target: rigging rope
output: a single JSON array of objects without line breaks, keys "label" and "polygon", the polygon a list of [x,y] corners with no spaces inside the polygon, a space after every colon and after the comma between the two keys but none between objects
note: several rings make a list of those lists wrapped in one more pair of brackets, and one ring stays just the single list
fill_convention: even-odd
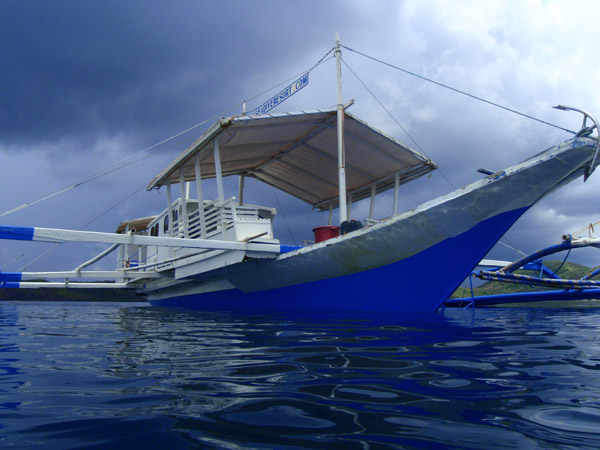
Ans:
[{"label": "rigging rope", "polygon": [[588,231],[590,237],[593,233],[595,236],[595,231],[594,227],[600,224],[600,221],[596,221],[598,222],[591,223],[585,227],[581,229],[571,233],[569,233],[573,236],[579,236],[585,232]]},{"label": "rigging rope", "polygon": [[286,226],[291,238],[295,245],[297,245],[297,242],[287,220],[286,216],[277,196],[276,191],[273,187],[272,185],[271,188],[274,197],[277,203],[278,207],[281,212],[283,218]]},{"label": "rigging rope", "polygon": [[499,244],[503,245],[508,248],[515,251],[515,252],[519,253],[523,256],[527,256],[527,254],[520,250],[515,247],[508,239],[509,238],[504,237],[503,239],[507,241],[509,243],[506,243],[501,240],[498,241]]},{"label": "rigging rope", "polygon": [[342,61],[344,64],[375,100],[389,116],[402,130],[420,151],[425,158],[431,159],[419,145],[416,141],[408,132],[398,121],[384,105],[379,99],[356,73],[347,63],[342,57]]},{"label": "rigging rope", "polygon": [[374,61],[412,76],[447,89],[474,99],[516,114],[552,127],[557,128],[572,134],[577,134],[577,132],[568,129],[537,118],[491,101],[452,87],[399,67],[385,62],[343,45],[340,46],[350,51]]},{"label": "rigging rope", "polygon": [[[375,100],[384,110],[389,116],[402,130],[414,144],[418,148],[422,155],[431,161],[429,157],[416,141],[408,132],[391,113],[367,86],[363,81],[346,62],[344,59],[342,59],[343,63],[358,80],[363,86],[371,95]],[[456,189],[456,187],[449,179],[439,167],[438,171],[440,174],[452,188]]]}]

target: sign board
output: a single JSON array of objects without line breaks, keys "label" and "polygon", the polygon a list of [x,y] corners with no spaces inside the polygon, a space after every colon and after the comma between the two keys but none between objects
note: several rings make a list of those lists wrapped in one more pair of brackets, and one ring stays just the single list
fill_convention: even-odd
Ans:
[{"label": "sign board", "polygon": [[264,114],[281,103],[301,89],[307,85],[309,80],[309,75],[310,74],[306,73],[299,78],[263,104],[254,111],[254,115],[260,115]]}]

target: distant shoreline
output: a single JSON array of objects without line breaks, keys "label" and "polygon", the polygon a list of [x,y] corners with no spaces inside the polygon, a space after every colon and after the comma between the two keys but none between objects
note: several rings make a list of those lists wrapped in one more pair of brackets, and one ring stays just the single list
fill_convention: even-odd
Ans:
[{"label": "distant shoreline", "polygon": [[141,296],[136,296],[134,290],[104,289],[89,289],[83,288],[79,289],[59,288],[16,289],[7,288],[5,289],[0,289],[0,301],[7,301],[72,301],[76,302],[80,301],[91,302],[144,302],[145,298]]}]

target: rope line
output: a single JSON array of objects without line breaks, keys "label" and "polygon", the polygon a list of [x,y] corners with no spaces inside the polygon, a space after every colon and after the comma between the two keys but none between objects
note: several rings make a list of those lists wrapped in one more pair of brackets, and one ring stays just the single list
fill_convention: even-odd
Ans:
[{"label": "rope line", "polygon": [[355,77],[369,93],[388,115],[400,128],[408,137],[420,151],[424,157],[431,160],[431,159],[420,146],[416,141],[410,134],[399,122],[384,105],[379,99],[366,84],[347,63],[342,57],[342,61],[346,67]]},{"label": "rope line", "polygon": [[[431,159],[416,141],[391,113],[383,104],[379,99],[367,86],[363,81],[347,63],[343,58],[342,60],[344,64],[363,86],[375,100],[389,116],[402,130],[414,144],[419,150],[424,157],[431,161]],[[449,179],[442,170],[438,168],[439,173],[452,188],[457,189],[456,187]]]},{"label": "rope line", "polygon": [[291,238],[296,246],[297,242],[287,220],[286,216],[280,202],[279,201],[276,191],[273,187],[274,186],[270,186],[274,197],[277,203],[279,210],[280,210],[286,226]]},{"label": "rope line", "polygon": [[365,54],[361,52],[343,45],[339,45],[342,47],[357,54],[389,67],[397,70],[412,76],[447,89],[474,99],[516,114],[552,127],[557,128],[572,134],[577,134],[577,132],[568,129],[521,112],[488,100],[436,81],[415,73],[383,61]]}]

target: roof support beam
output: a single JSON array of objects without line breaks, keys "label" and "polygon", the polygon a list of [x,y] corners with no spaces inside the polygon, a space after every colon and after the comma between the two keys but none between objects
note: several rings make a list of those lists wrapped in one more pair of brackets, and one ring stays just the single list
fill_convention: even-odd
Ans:
[{"label": "roof support beam", "polygon": [[218,198],[221,205],[224,201],[224,192],[221,165],[220,153],[218,140],[215,138],[213,141],[213,150],[215,166],[215,171],[217,184]]},{"label": "roof support beam", "polygon": [[369,215],[369,219],[373,219],[374,213],[375,203],[376,191],[376,187],[375,183],[372,183],[371,188],[370,210]]},{"label": "roof support beam", "polygon": [[195,160],[195,169],[196,187],[198,203],[198,211],[200,223],[201,231],[200,238],[205,239],[206,237],[205,222],[204,203],[203,190],[201,174],[200,159],[200,155],[196,153]]},{"label": "roof support beam", "polygon": [[187,202],[188,194],[184,177],[183,165],[179,170],[180,187],[181,195],[181,203],[182,201],[181,213],[182,217],[178,219],[183,222],[183,237],[188,239],[188,221]]},{"label": "roof support beam", "polygon": [[245,181],[245,175],[240,175],[239,178],[238,197],[238,205],[243,207],[243,203],[244,199],[243,200]]},{"label": "roof support beam", "polygon": [[172,222],[173,216],[173,209],[172,200],[171,185],[167,183],[166,187],[167,197],[167,207],[168,211],[167,222],[167,230],[164,230],[170,236],[173,236],[173,231],[174,227]]},{"label": "roof support beam", "polygon": [[398,210],[399,184],[400,186],[399,180],[400,182],[400,175],[397,171],[395,174],[394,183],[394,188],[393,209],[393,215],[396,215]]}]

